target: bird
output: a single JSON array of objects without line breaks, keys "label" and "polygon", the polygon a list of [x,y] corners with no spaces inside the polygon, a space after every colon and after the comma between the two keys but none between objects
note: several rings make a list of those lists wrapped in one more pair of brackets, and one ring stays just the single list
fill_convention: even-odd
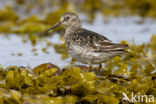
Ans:
[{"label": "bird", "polygon": [[65,31],[64,38],[67,50],[68,50],[69,55],[77,61],[78,61],[85,64],[89,64],[89,69],[92,69],[92,65],[95,64],[99,64],[99,68],[102,68],[101,63],[104,63],[112,59],[113,57],[122,55],[123,54],[127,53],[128,52],[124,50],[129,47],[127,46],[129,45],[125,45],[113,42],[103,35],[100,34],[86,29],[81,26],[81,23],[79,18],[77,14],[76,13],[68,12],[66,13],[64,13],[60,19],[60,21],[58,22],[46,31],[47,32],[51,30],[60,25],[65,27]]}]

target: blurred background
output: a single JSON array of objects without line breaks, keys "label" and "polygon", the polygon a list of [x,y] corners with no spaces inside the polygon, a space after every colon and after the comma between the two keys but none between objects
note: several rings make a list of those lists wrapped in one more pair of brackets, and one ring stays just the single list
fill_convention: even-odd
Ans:
[{"label": "blurred background", "polygon": [[156,0],[139,0],[0,0],[0,64],[4,67],[13,65],[34,67],[40,64],[50,62],[59,66],[63,67],[70,64],[72,59],[68,55],[65,46],[63,38],[64,32],[64,28],[62,27],[57,28],[47,34],[44,34],[44,31],[56,23],[60,18],[63,13],[68,12],[74,12],[78,14],[80,18],[83,27],[99,33],[104,35],[114,42],[119,42],[123,40],[130,42],[132,44],[141,44],[149,42],[152,35],[156,34]]}]

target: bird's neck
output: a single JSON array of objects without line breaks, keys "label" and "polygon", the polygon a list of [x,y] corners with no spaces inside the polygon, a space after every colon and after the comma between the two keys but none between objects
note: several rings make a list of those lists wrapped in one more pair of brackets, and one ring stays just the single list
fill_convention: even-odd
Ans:
[{"label": "bird's neck", "polygon": [[76,31],[80,29],[81,29],[81,24],[72,24],[74,25],[67,26],[66,29],[66,33],[71,33]]},{"label": "bird's neck", "polygon": [[78,32],[80,28],[81,30],[81,25],[77,26],[79,25],[75,26],[67,26],[65,30],[65,35],[64,36],[66,44],[67,43],[67,41],[71,40],[68,38],[71,38],[73,34],[77,32],[77,30]]}]

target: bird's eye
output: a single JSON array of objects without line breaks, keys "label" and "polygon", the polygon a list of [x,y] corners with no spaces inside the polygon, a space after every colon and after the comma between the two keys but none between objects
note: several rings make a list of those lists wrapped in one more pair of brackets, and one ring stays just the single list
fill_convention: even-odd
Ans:
[{"label": "bird's eye", "polygon": [[68,15],[67,20],[70,18]]},{"label": "bird's eye", "polygon": [[70,17],[68,15],[65,19],[66,21],[69,20]]}]

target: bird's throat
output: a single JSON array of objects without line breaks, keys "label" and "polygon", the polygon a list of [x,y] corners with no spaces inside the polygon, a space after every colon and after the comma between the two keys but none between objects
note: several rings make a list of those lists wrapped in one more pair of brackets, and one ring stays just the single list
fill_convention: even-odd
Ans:
[{"label": "bird's throat", "polygon": [[72,33],[80,29],[81,29],[81,25],[77,25],[79,24],[75,25],[71,25],[66,27],[66,33]]}]

